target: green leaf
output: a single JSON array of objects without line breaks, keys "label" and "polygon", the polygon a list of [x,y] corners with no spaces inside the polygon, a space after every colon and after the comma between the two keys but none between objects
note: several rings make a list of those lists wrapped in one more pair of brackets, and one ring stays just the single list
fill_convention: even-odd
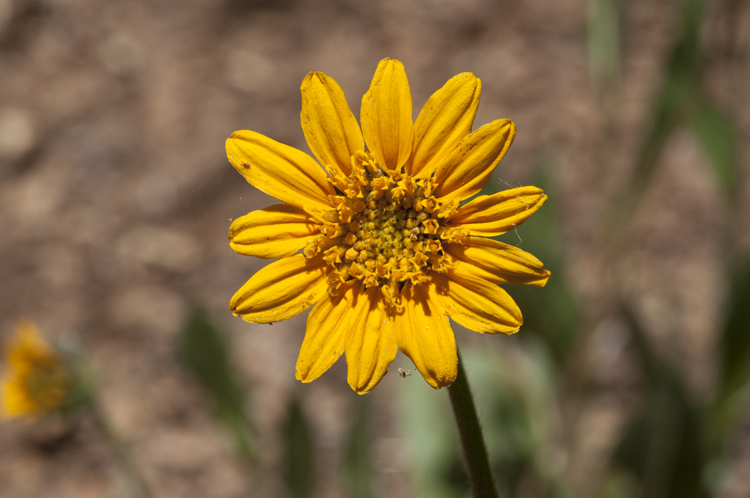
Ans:
[{"label": "green leaf", "polygon": [[685,116],[698,94],[698,85],[700,74],[700,29],[703,17],[704,7],[703,0],[684,0],[681,13],[681,23],[679,35],[667,61],[664,80],[656,98],[650,127],[637,162],[631,191],[628,195],[624,209],[629,210],[643,191],[654,171],[663,146],[671,131],[679,124],[685,121]]},{"label": "green leaf", "polygon": [[415,498],[460,498],[466,496],[469,491],[464,472],[457,430],[455,425],[446,390],[436,391],[420,378],[418,373],[409,359],[399,353],[393,366],[400,365],[409,370],[414,370],[414,374],[398,382],[398,415],[402,436],[405,442],[404,449],[408,458],[408,467],[411,472]]},{"label": "green leaf", "polygon": [[719,452],[732,432],[750,400],[750,305],[750,259],[735,268],[725,316],[727,317],[720,343],[720,369],[718,383],[718,395],[713,407],[712,434],[712,450]]},{"label": "green leaf", "polygon": [[616,82],[619,76],[620,68],[620,0],[587,0],[587,45],[590,74],[604,86],[608,86]]},{"label": "green leaf", "polygon": [[343,464],[343,470],[345,481],[351,497],[356,498],[370,498],[374,497],[373,488],[373,472],[371,455],[372,449],[371,416],[370,397],[360,395],[357,399],[357,416],[350,430],[348,446]]},{"label": "green leaf", "polygon": [[515,245],[539,258],[552,274],[546,286],[542,288],[509,285],[503,287],[515,300],[523,312],[524,320],[522,332],[536,335],[544,341],[551,351],[557,363],[562,364],[574,342],[580,322],[580,311],[564,272],[563,254],[560,248],[564,247],[559,224],[556,205],[557,197],[547,177],[549,167],[543,163],[538,168],[532,184],[545,190],[549,198],[544,206],[515,231],[503,235],[498,239],[508,244]]},{"label": "green leaf", "polygon": [[644,369],[646,388],[640,411],[629,426],[616,451],[615,460],[637,477],[640,484],[640,496],[652,498],[703,498],[709,495],[703,480],[703,472],[707,464],[704,453],[705,419],[704,411],[689,399],[683,380],[668,364],[653,353],[645,333],[632,312],[626,310],[625,317],[629,323],[633,336],[635,348]]},{"label": "green leaf", "polygon": [[307,498],[313,495],[313,460],[314,456],[311,432],[309,423],[296,396],[290,404],[286,422],[284,426],[285,446],[285,471],[284,476],[292,498]]},{"label": "green leaf", "polygon": [[235,376],[229,361],[225,339],[218,329],[210,323],[203,313],[195,310],[190,317],[180,336],[179,350],[182,359],[214,400],[216,417],[221,421],[228,430],[244,459],[250,463],[256,462],[255,440],[251,424],[246,415],[245,408],[246,399],[243,391]]},{"label": "green leaf", "polygon": [[703,102],[692,115],[691,123],[695,134],[698,138],[712,166],[712,170],[720,185],[724,188],[730,199],[735,200],[737,193],[737,132],[735,124],[729,116],[717,107],[708,102]]},{"label": "green leaf", "polygon": [[542,462],[548,461],[551,454],[547,445],[552,438],[552,421],[548,415],[554,411],[553,369],[549,351],[535,338],[525,338],[522,348],[516,345],[510,349],[502,348],[470,349],[463,352],[463,356],[483,430],[493,469],[499,488],[511,496],[517,496],[524,483],[528,486],[533,481],[539,488],[548,488],[550,496],[557,496],[553,491],[555,485],[544,477],[550,474]]}]

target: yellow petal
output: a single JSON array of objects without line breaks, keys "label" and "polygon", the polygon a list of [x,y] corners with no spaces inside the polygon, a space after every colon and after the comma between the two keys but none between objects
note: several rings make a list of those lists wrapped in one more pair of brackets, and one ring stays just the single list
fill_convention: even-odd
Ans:
[{"label": "yellow petal", "polygon": [[550,272],[543,268],[543,263],[531,254],[513,246],[490,239],[479,237],[467,237],[463,244],[450,244],[443,246],[450,255],[467,264],[467,268],[479,276],[497,284],[517,284],[543,287],[549,279]]},{"label": "yellow petal", "polygon": [[325,295],[327,288],[326,274],[328,267],[322,259],[322,255],[309,259],[300,253],[272,263],[259,270],[230,300],[230,309],[234,314],[251,323],[266,323],[284,320],[298,314],[308,308]]},{"label": "yellow petal", "polygon": [[6,344],[4,350],[7,362],[15,373],[32,371],[40,366],[45,367],[51,367],[55,365],[59,362],[59,356],[53,348],[47,342],[39,330],[35,322],[28,319],[22,319],[17,323],[15,331],[15,337]]},{"label": "yellow petal", "polygon": [[3,381],[2,390],[2,418],[7,419],[25,417],[34,418],[37,411],[37,407],[30,399],[28,395],[27,389],[13,378],[10,378]]},{"label": "yellow petal", "polygon": [[489,196],[480,196],[464,205],[448,220],[447,227],[459,227],[469,229],[471,235],[486,236],[495,236],[500,235],[520,225],[543,205],[547,198],[543,191],[536,187],[522,187],[503,191]]},{"label": "yellow petal", "polygon": [[349,107],[343,91],[334,79],[320,72],[310,72],[303,81],[301,87],[302,102],[301,119],[303,131],[310,149],[322,164],[336,166],[347,175],[350,171],[351,157],[358,151],[364,151],[364,141],[357,121]]},{"label": "yellow petal", "polygon": [[7,418],[22,417],[31,421],[46,413],[52,412],[60,408],[66,400],[72,382],[69,369],[62,356],[51,346],[45,340],[34,323],[29,320],[21,320],[16,327],[16,336],[7,344],[5,353],[10,367],[2,383],[2,400],[3,416]]},{"label": "yellow petal", "polygon": [[488,182],[496,165],[503,157],[512,143],[515,136],[515,126],[509,119],[501,119],[485,125],[463,139],[453,151],[445,162],[438,166],[435,178],[437,185],[435,196],[446,202],[456,199],[463,200],[479,192]]},{"label": "yellow petal", "polygon": [[333,365],[344,351],[346,332],[352,328],[353,315],[354,289],[353,280],[341,295],[334,297],[327,294],[315,305],[308,316],[305,337],[298,358],[296,368],[296,378],[306,383],[311,382],[319,377]]},{"label": "yellow petal", "polygon": [[303,210],[286,204],[277,204],[261,210],[254,211],[235,220],[231,225],[229,231],[230,247],[240,254],[264,258],[281,258],[290,256],[305,246],[308,240],[318,233],[318,227]]},{"label": "yellow petal", "polygon": [[434,297],[442,303],[451,319],[463,326],[471,330],[482,333],[498,333],[511,334],[518,331],[522,323],[522,313],[511,297],[500,287],[477,276],[466,268],[467,264],[460,264],[444,274],[433,273],[433,281],[437,287]]},{"label": "yellow petal", "polygon": [[398,169],[406,163],[411,153],[413,140],[412,101],[408,81],[403,64],[399,61],[386,58],[379,63],[369,89],[362,99],[361,118],[363,135],[369,149],[379,163],[391,169]]},{"label": "yellow petal", "polygon": [[350,320],[347,320],[347,333],[345,343],[345,349],[348,372],[347,376],[349,385],[359,394],[365,394],[375,387],[385,374],[389,365],[395,358],[398,349],[393,328],[393,316],[386,308],[385,301],[379,288],[375,287],[365,290],[363,285],[358,282],[355,286],[354,292],[357,297]]},{"label": "yellow petal", "polygon": [[251,131],[236,131],[226,142],[226,150],[229,161],[246,179],[251,184],[260,190],[288,204],[299,207],[308,206],[323,210],[330,210],[330,204],[327,196],[334,193],[323,170],[308,154]]},{"label": "yellow petal", "polygon": [[432,95],[423,106],[415,123],[415,130],[413,154],[406,172],[413,176],[419,176],[430,165],[428,173],[432,173],[437,165],[434,161],[443,161],[462,139],[470,134],[473,122],[479,102],[481,91],[481,81],[471,73],[462,73],[453,77],[439,90]]},{"label": "yellow petal", "polygon": [[451,385],[456,378],[458,360],[454,335],[448,317],[439,302],[428,297],[435,292],[434,284],[415,286],[407,283],[402,290],[402,300],[405,304],[403,314],[396,319],[397,340],[399,349],[411,359],[423,377],[432,387],[437,389]]}]

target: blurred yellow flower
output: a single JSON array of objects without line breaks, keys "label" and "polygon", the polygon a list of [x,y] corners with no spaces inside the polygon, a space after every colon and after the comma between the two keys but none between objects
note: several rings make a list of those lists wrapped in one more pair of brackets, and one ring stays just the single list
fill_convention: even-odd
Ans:
[{"label": "blurred yellow flower", "polygon": [[230,310],[250,323],[267,323],[287,319],[314,305],[297,363],[297,378],[305,383],[316,379],[345,352],[350,386],[360,394],[369,392],[381,379],[400,348],[411,359],[426,381],[435,388],[450,386],[457,374],[456,342],[448,317],[474,332],[511,334],[519,330],[523,316],[514,301],[498,284],[545,285],[550,275],[537,258],[515,247],[490,239],[518,226],[545,203],[544,191],[535,187],[515,188],[459,204],[482,190],[514,139],[516,127],[509,119],[499,119],[471,132],[482,84],[472,73],[460,73],[430,97],[413,123],[411,94],[404,67],[398,60],[382,59],[360,108],[361,130],[338,83],[324,73],[312,72],[302,82],[302,126],[307,143],[327,173],[307,154],[251,131],[237,131],[225,142],[229,161],[253,186],[283,202],[245,215],[232,223],[229,234],[231,248],[241,254],[265,258],[282,258],[258,271],[231,299]]},{"label": "blurred yellow flower", "polygon": [[2,398],[3,414],[5,418],[23,418],[34,420],[45,414],[53,412],[63,407],[72,386],[72,378],[70,370],[63,357],[48,344],[41,335],[36,325],[31,320],[23,320],[17,325],[15,337],[6,345],[5,353],[8,369],[2,380]]}]

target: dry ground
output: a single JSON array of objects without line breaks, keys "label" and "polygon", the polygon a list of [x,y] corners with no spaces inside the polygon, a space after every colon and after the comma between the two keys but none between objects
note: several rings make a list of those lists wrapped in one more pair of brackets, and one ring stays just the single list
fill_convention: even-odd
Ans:
[{"label": "dry ground", "polygon": [[[585,39],[586,9],[583,1],[401,0],[354,1],[294,0],[182,0],[110,2],[101,0],[0,0],[0,336],[9,336],[18,317],[32,317],[51,338],[80,342],[100,375],[105,409],[129,442],[160,497],[283,496],[277,472],[246,479],[240,462],[211,416],[210,404],[175,358],[175,339],[191,303],[199,303],[231,336],[234,361],[244,383],[256,395],[250,412],[261,431],[263,458],[272,468],[279,462],[280,418],[290,394],[299,393],[314,422],[321,498],[346,496],[335,475],[355,396],[345,384],[343,364],[314,384],[301,386],[294,379],[294,363],[304,330],[304,316],[271,326],[245,324],[227,312],[228,298],[265,262],[233,254],[226,241],[229,220],[272,202],[246,183],[225,160],[223,142],[233,130],[248,128],[307,151],[299,123],[299,84],[309,70],[325,71],[341,84],[356,114],[378,61],[388,56],[405,62],[416,109],[452,75],[470,70],[484,80],[477,125],[505,116],[517,122],[518,136],[494,181],[528,185],[535,167],[544,160],[551,165],[552,186],[563,227],[567,271],[583,309],[601,309],[609,298],[600,278],[604,263],[593,238],[603,208],[634,162],[676,27],[679,2],[633,1],[626,8],[621,91],[615,104],[616,141],[606,137],[607,116],[588,73]],[[693,137],[679,133],[671,138],[662,169],[638,212],[626,250],[627,288],[651,323],[678,315],[655,341],[682,364],[697,396],[706,395],[713,370],[713,340],[725,283],[722,273],[725,204]],[[112,455],[86,419],[69,442],[49,446],[59,428],[32,429],[15,423],[0,426],[0,498],[112,496],[118,482]],[[400,467],[391,393],[398,377],[388,376],[371,397],[377,410],[378,488],[383,496],[412,497],[408,474]],[[745,86],[749,68],[722,65],[721,52],[709,47],[714,77],[705,83],[738,117],[744,145],[741,158],[747,171],[750,102]],[[581,439],[580,447],[571,449],[570,478],[588,493],[586,477],[597,464],[591,457],[608,443]],[[706,31],[714,35],[723,18],[720,4],[711,11]],[[745,215],[736,232],[750,233]],[[486,339],[459,334],[459,343]]]}]

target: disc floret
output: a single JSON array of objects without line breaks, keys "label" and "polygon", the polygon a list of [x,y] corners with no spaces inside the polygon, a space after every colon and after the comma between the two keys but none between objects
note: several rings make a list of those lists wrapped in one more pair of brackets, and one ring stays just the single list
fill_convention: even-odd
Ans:
[{"label": "disc floret", "polygon": [[370,153],[359,151],[352,157],[349,175],[329,169],[329,179],[338,193],[330,197],[332,210],[315,214],[321,225],[321,235],[309,242],[305,249],[305,255],[309,258],[323,252],[325,262],[333,268],[328,277],[329,293],[335,295],[343,283],[354,278],[361,280],[366,288],[379,287],[390,305],[397,308],[401,307],[398,297],[400,287],[407,281],[414,285],[426,283],[430,278],[430,272],[445,272],[449,265],[440,239],[448,239],[454,242],[466,235],[444,225],[445,216],[457,208],[454,204],[444,205],[432,195],[436,186],[431,178],[414,178],[397,170],[390,170],[379,164]]}]

